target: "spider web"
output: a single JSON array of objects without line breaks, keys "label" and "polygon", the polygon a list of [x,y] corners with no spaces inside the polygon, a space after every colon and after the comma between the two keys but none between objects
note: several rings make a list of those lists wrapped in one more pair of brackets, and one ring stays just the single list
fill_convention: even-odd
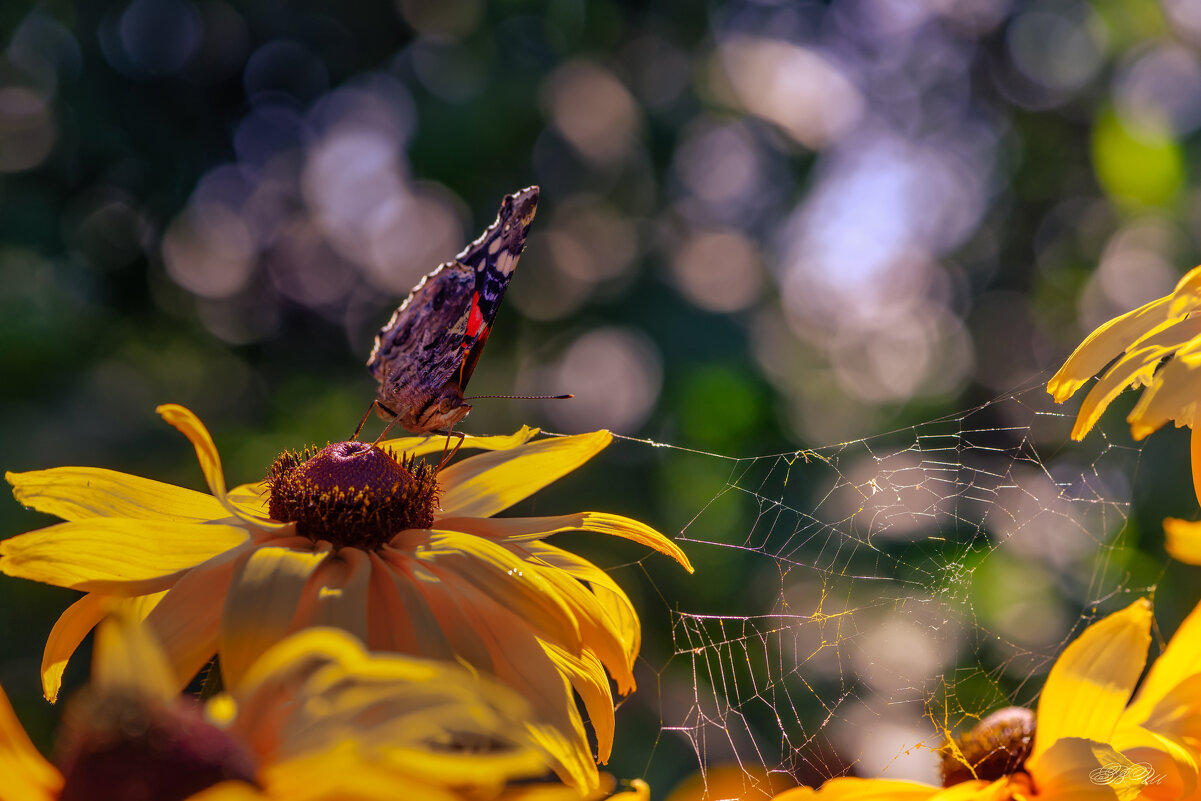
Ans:
[{"label": "spider web", "polygon": [[[1081,444],[1070,443],[1071,410],[1053,406],[1041,386],[1017,392],[963,413],[886,434],[811,450],[740,459],[673,449],[671,459],[689,460],[719,478],[720,488],[682,529],[676,539],[705,564],[730,564],[736,582],[720,610],[696,608],[673,600],[670,659],[658,672],[661,686],[690,677],[692,694],[661,693],[658,750],[672,737],[686,741],[702,774],[729,762],[741,768],[740,798],[766,798],[773,773],[812,785],[846,774],[939,783],[936,750],[951,733],[961,733],[987,714],[1007,705],[1034,705],[1044,675],[1058,654],[1089,623],[1155,588],[1132,585],[1128,526],[1131,486],[1141,456],[1117,414]],[[706,798],[732,797],[714,789]]]}]

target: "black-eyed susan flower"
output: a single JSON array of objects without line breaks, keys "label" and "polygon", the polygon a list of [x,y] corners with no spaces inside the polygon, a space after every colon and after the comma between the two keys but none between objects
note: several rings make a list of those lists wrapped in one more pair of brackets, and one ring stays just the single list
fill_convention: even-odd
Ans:
[{"label": "black-eyed susan flower", "polygon": [[[1110,403],[1127,387],[1146,388],[1128,418],[1133,438],[1139,441],[1169,422],[1191,428],[1191,455],[1193,480],[1197,498],[1201,502],[1201,426],[1196,418],[1198,402],[1201,398],[1201,266],[1184,275],[1172,293],[1108,321],[1087,336],[1048,383],[1048,391],[1058,403],[1067,400],[1098,373],[1103,373],[1082,402],[1072,433],[1073,439],[1081,440],[1096,423]],[[1171,518],[1165,522],[1168,553],[1182,561],[1201,565],[1201,524]]]},{"label": "black-eyed susan flower", "polygon": [[202,705],[174,693],[175,674],[146,627],[125,615],[102,623],[97,639],[92,683],[70,702],[54,766],[34,749],[0,692],[0,798],[4,801],[127,801],[144,798],[159,801],[256,799],[260,801],[389,801],[400,797],[445,801],[584,801],[579,791],[561,784],[521,782],[548,772],[548,755],[531,740],[523,722],[530,714],[527,702],[510,689],[458,666],[394,654],[368,654],[357,640],[342,630],[317,627],[297,633],[269,648],[228,691]]},{"label": "black-eyed susan flower", "polygon": [[1134,693],[1146,662],[1152,620],[1150,604],[1142,599],[1090,626],[1065,649],[1049,673],[1035,714],[1022,708],[1009,708],[984,719],[972,731],[941,748],[943,787],[898,780],[840,778],[826,782],[820,789],[802,788],[778,794],[777,801],[828,799],[935,801],[1021,801],[1032,799],[1087,801],[1146,799],[1197,799],[1201,794],[1198,779],[1201,766],[1201,606],[1186,619]]},{"label": "black-eyed susan flower", "polygon": [[166,405],[158,412],[192,441],[211,495],[105,469],[69,467],[6,475],[20,503],[68,521],[0,542],[0,572],[87,592],[63,614],[49,636],[41,669],[46,697],[55,698],[66,661],[115,600],[136,608],[160,642],[180,688],[218,651],[225,683],[236,683],[267,647],[305,626],[330,625],[351,632],[373,651],[393,651],[431,658],[463,660],[518,691],[533,704],[530,733],[551,756],[554,769],[574,787],[595,788],[599,777],[572,690],[582,697],[597,738],[598,760],[607,761],[613,738],[613,702],[606,670],[623,694],[634,688],[632,666],[640,646],[640,622],[628,597],[608,575],[591,563],[543,540],[553,532],[592,531],[634,540],[671,556],[691,571],[685,554],[659,532],[630,518],[595,511],[554,517],[492,518],[585,462],[611,442],[609,432],[535,440],[536,431],[525,428],[508,437],[465,437],[461,448],[483,450],[434,474],[413,459],[443,450],[444,437],[409,437],[384,443],[387,452],[361,443],[339,443],[316,453],[282,455],[266,481],[228,491],[215,445],[201,422],[183,406]]}]

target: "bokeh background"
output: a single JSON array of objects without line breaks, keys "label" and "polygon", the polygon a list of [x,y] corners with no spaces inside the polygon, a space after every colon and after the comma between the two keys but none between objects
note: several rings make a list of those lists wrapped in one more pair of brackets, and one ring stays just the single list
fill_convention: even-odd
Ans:
[{"label": "bokeh background", "polygon": [[[185,403],[210,425],[232,482],[257,480],[280,448],[348,437],[375,393],[364,363],[375,332],[415,282],[490,223],[503,194],[536,182],[543,197],[528,247],[470,389],[477,393],[575,393],[572,402],[481,400],[463,427],[474,433],[505,432],[525,422],[563,433],[600,428],[710,454],[747,458],[856,441],[956,413],[1041,382],[1092,326],[1170,290],[1201,250],[1201,5],[1193,0],[731,0],[458,0],[339,3],[202,0],[133,0],[129,2],[8,2],[0,6],[0,461],[9,471],[88,463],[201,487],[190,447],[152,411],[161,402]],[[605,456],[519,510],[553,513],[592,506],[625,513],[693,539],[696,580],[634,548],[575,537],[569,545],[613,569],[644,612],[643,688],[619,712],[615,774],[652,780],[658,797],[698,765],[693,742],[669,725],[696,690],[690,660],[677,658],[679,609],[744,616],[770,610],[783,596],[748,604],[746,589],[782,566],[745,542],[765,511],[755,502],[698,531],[697,517],[730,481],[730,461],[620,441]],[[1063,623],[1028,651],[1052,653],[1093,602],[1155,587],[1161,625],[1169,632],[1196,600],[1197,572],[1165,562],[1158,520],[1195,513],[1180,434],[1159,434],[1130,461],[1127,484],[1102,491],[1122,508],[1118,579],[1075,583],[1045,568],[1045,590],[1011,628],[1048,616]],[[56,715],[39,700],[35,675],[45,633],[73,593],[0,582],[0,680],[41,745],[49,745]],[[1063,417],[1029,429],[1034,390],[973,417],[977,429],[1015,425],[1041,455],[1074,453]],[[806,781],[850,766],[864,754],[824,742],[829,705],[814,703],[780,714],[803,717],[821,756],[793,763]],[[967,572],[1000,613],[1024,562]],[[50,521],[0,503],[0,537]],[[970,654],[968,665],[1017,697],[1025,685]],[[1106,447],[1124,449],[1119,412]],[[829,691],[833,702],[850,680],[848,666]],[[978,521],[972,538],[998,536]],[[87,678],[82,658],[67,680]]]}]

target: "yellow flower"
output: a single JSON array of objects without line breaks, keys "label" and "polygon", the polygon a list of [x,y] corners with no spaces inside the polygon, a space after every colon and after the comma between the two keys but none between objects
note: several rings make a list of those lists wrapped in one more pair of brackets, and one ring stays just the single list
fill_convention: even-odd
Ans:
[{"label": "yellow flower", "polygon": [[431,801],[582,801],[581,793],[565,785],[513,783],[548,771],[547,755],[529,737],[524,726],[529,704],[511,690],[454,665],[393,654],[367,654],[358,640],[338,629],[315,627],[293,635],[270,648],[227,693],[211,699],[204,708],[174,693],[175,675],[148,629],[127,615],[104,621],[98,632],[92,684],[70,703],[58,749],[61,772],[36,752],[0,691],[0,801],[119,801],[130,798],[280,801],[384,801],[406,796]]},{"label": "yellow flower", "polygon": [[[224,683],[234,685],[269,646],[307,625],[332,625],[354,633],[371,651],[394,651],[437,659],[461,659],[514,688],[534,705],[529,733],[552,755],[554,769],[569,783],[590,790],[599,778],[572,690],[582,697],[597,738],[599,761],[608,760],[615,723],[607,670],[623,694],[634,689],[632,667],[640,646],[640,622],[628,597],[606,573],[586,560],[543,541],[552,533],[576,530],[604,533],[643,543],[692,568],[681,550],[653,528],[619,515],[589,512],[553,517],[491,518],[584,463],[611,441],[609,432],[536,440],[528,427],[506,437],[466,437],[461,447],[486,451],[452,464],[435,476],[410,460],[443,449],[442,436],[401,438],[384,445],[405,456],[400,463],[361,443],[338,443],[304,464],[296,455],[280,455],[268,481],[227,491],[216,447],[200,421],[183,406],[160,406],[160,415],[189,437],[212,495],[104,469],[69,467],[7,475],[19,503],[69,521],[0,542],[0,572],[88,593],[65,611],[49,635],[42,663],[43,692],[54,700],[67,659],[116,598],[134,605],[161,643],[179,688],[218,651]],[[271,519],[270,507],[298,513],[288,522]]]},{"label": "yellow flower", "polygon": [[[1186,619],[1131,698],[1144,667],[1150,641],[1151,605],[1142,599],[1092,625],[1067,647],[1050,671],[1040,697],[1032,740],[1022,726],[999,726],[987,717],[971,734],[943,748],[943,776],[952,778],[944,789],[909,781],[850,778],[832,779],[817,790],[802,788],[779,794],[776,801],[902,799],[912,801],[1000,801],[1034,799],[1086,801],[1106,799],[1198,799],[1201,795],[1198,778],[1201,761],[1201,605]],[[992,741],[989,753],[976,751],[971,742]],[[1009,724],[1019,716],[1017,708],[1005,710]],[[979,758],[964,758],[973,751]]]},{"label": "yellow flower", "polygon": [[[1106,408],[1127,387],[1146,387],[1128,419],[1133,437],[1139,441],[1170,421],[1179,426],[1191,426],[1191,454],[1194,489],[1201,502],[1201,427],[1195,424],[1201,390],[1201,267],[1196,267],[1181,279],[1172,293],[1112,319],[1092,332],[1076,349],[1047,385],[1056,402],[1064,402],[1091,378],[1113,362],[1085,397],[1071,435],[1079,441],[1096,423]],[[1201,565],[1201,524],[1172,519],[1165,521],[1168,551],[1175,559]]]}]

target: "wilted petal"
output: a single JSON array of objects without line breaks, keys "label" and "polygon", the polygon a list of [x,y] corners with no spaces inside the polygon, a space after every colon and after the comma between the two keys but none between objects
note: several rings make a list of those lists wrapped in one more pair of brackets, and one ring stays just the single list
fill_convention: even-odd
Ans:
[{"label": "wilted petal", "polygon": [[1052,668],[1044,685],[1037,710],[1037,733],[1030,760],[1036,760],[1062,738],[1082,738],[1103,743],[1109,740],[1118,723],[1145,664],[1150,640],[1151,606],[1144,598],[1090,626],[1065,649]]},{"label": "wilted petal", "polygon": [[79,590],[102,590],[122,594],[143,594],[164,589],[163,580],[245,542],[249,536],[244,528],[217,524],[176,523],[159,520],[140,520],[98,517],[55,525],[0,541],[0,573]]},{"label": "wilted petal", "polygon": [[489,517],[524,499],[580,466],[609,444],[613,436],[607,431],[598,431],[592,433],[539,440],[505,451],[480,454],[453,464],[440,473],[439,480],[443,490],[441,503],[445,517],[473,516]]},{"label": "wilted petal", "polygon": [[209,495],[169,484],[106,469],[82,467],[62,467],[21,473],[7,472],[5,477],[13,487],[14,498],[23,506],[70,521],[99,517],[121,517],[179,522],[206,522],[226,518],[227,512],[215,498]]}]

